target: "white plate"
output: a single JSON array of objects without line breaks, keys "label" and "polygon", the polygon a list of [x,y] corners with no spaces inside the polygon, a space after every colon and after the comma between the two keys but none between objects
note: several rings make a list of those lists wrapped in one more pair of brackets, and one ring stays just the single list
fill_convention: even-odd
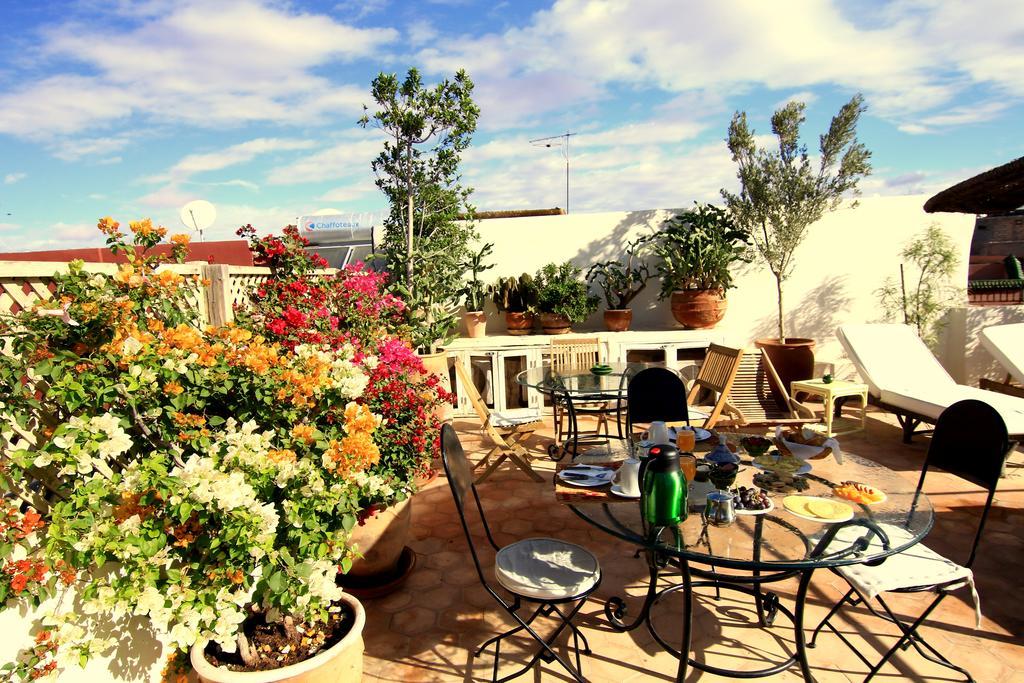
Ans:
[{"label": "white plate", "polygon": [[755,510],[735,509],[735,514],[747,516],[752,516],[763,515],[773,511],[776,508],[773,500],[769,498],[769,505],[767,508],[759,510]]},{"label": "white plate", "polygon": [[[811,496],[803,496],[811,500],[816,500],[832,502],[842,502],[850,507],[850,514],[844,517],[835,519],[828,519],[815,516],[807,515],[795,512],[787,507],[783,504],[782,506],[785,511],[794,516],[806,520],[826,524],[831,524],[840,523],[848,521],[854,517],[854,510],[852,505],[847,501]],[[802,495],[800,494],[792,494],[795,495]]]},{"label": "white plate", "polygon": [[704,441],[712,437],[712,431],[697,427],[682,427],[678,428],[672,426],[669,430],[670,437],[674,442],[677,438],[679,429],[689,429],[695,431],[695,439],[697,442]]},{"label": "white plate", "polygon": [[[558,473],[559,478],[564,482],[571,485],[582,487],[597,487],[607,485],[611,481],[614,476],[614,471],[601,468],[593,468],[588,471],[580,471],[575,468],[563,470]],[[583,476],[573,476],[574,472],[577,474]],[[567,477],[565,473],[569,473]]]},{"label": "white plate", "polygon": [[[805,474],[811,471],[812,467],[811,463],[805,461],[803,465],[791,474],[796,475],[800,475]],[[753,466],[761,470],[766,471],[775,471],[768,468],[762,466],[757,463],[752,461]],[[776,460],[778,459],[776,456]]]},{"label": "white plate", "polygon": [[622,490],[619,484],[612,484],[609,490],[613,494],[620,497],[632,499],[638,499],[641,497],[640,494],[635,495],[631,495]]}]

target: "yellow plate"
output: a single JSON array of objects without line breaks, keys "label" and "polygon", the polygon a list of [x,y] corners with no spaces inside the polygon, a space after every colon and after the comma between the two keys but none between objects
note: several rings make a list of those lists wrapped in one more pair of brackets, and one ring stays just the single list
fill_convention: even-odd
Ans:
[{"label": "yellow plate", "polygon": [[812,521],[831,523],[846,521],[853,517],[854,511],[852,507],[844,503],[835,500],[817,497],[793,495],[783,498],[783,504],[788,511],[797,516]]}]

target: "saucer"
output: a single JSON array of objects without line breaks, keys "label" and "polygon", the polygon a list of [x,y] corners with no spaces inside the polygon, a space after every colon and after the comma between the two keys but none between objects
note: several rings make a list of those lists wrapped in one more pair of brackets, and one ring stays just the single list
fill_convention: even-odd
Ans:
[{"label": "saucer", "polygon": [[619,484],[612,484],[609,489],[610,492],[615,495],[620,497],[632,499],[638,499],[641,497],[640,494],[635,495],[631,495],[622,490]]}]

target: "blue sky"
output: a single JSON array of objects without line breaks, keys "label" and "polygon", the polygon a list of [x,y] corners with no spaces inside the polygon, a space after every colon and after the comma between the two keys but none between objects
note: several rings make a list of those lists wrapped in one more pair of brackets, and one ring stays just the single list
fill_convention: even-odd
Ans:
[{"label": "blue sky", "polygon": [[0,46],[0,249],[19,250],[97,244],[96,219],[109,214],[123,222],[146,216],[178,230],[178,209],[190,199],[205,198],[216,205],[219,217],[207,237],[226,237],[247,221],[268,232],[320,208],[369,212],[385,208],[368,166],[381,144],[377,133],[356,127],[373,75],[419,67],[433,81],[464,67],[476,83],[481,125],[464,160],[464,177],[480,210],[564,206],[564,173],[561,150],[533,147],[528,140],[572,130],[571,212],[679,207],[717,198],[719,187],[733,187],[736,175],[723,141],[733,111],[745,110],[758,133],[768,133],[770,112],[790,98],[808,102],[805,138],[813,147],[834,111],[854,93],[863,91],[869,108],[861,124],[861,138],[873,152],[874,174],[861,185],[865,196],[928,193],[1024,154],[1024,4],[1017,0],[946,1],[726,0],[542,1],[400,0],[331,1],[297,0],[84,0],[37,3],[0,0],[5,40]]}]

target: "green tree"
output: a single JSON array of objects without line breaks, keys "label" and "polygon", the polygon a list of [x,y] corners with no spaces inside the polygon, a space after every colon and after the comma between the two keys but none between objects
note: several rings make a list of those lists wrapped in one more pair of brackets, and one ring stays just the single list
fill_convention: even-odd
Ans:
[{"label": "green tree", "polygon": [[783,284],[792,274],[794,252],[804,239],[809,226],[837,207],[847,194],[858,194],[857,183],[870,172],[870,152],[856,138],[857,122],[866,108],[859,93],[841,108],[825,134],[820,136],[819,157],[816,169],[798,135],[804,118],[805,103],[789,102],[774,113],[771,120],[772,130],[778,141],[778,151],[757,148],[753,131],[748,126],[745,112],[736,112],[729,127],[727,141],[733,161],[737,163],[740,192],[735,194],[723,189],[721,193],[739,226],[751,233],[755,251],[775,277],[777,286],[779,339],[785,339]]},{"label": "green tree", "polygon": [[374,126],[386,134],[382,152],[371,162],[377,185],[391,202],[380,249],[387,263],[394,289],[409,305],[410,321],[414,327],[413,345],[433,351],[454,325],[464,265],[476,233],[472,221],[474,210],[467,200],[473,190],[460,186],[459,162],[461,153],[469,146],[480,112],[472,99],[473,83],[463,70],[432,87],[424,87],[419,71],[412,67],[401,82],[396,74],[380,74],[372,81],[371,92],[378,108],[371,116],[367,107],[359,123],[362,127]]},{"label": "green tree", "polygon": [[943,313],[960,298],[961,291],[950,283],[960,263],[956,243],[934,222],[921,234],[907,244],[901,253],[902,260],[913,264],[914,270],[910,271],[910,288],[899,284],[892,278],[887,278],[877,293],[887,322],[904,322],[915,327],[920,337],[933,347],[941,330]]}]

